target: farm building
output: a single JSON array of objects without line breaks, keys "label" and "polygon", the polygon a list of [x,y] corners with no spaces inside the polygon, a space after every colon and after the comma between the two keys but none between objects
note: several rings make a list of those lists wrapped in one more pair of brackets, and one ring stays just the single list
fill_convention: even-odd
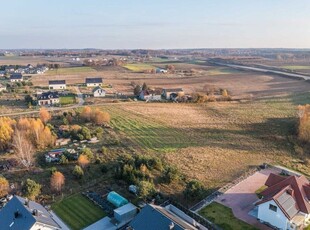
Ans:
[{"label": "farm building", "polygon": [[42,106],[47,105],[52,105],[59,104],[60,102],[59,96],[57,92],[45,92],[37,96],[38,105]]},{"label": "farm building", "polygon": [[53,90],[62,89],[60,90],[66,89],[66,81],[64,80],[50,80],[49,83],[49,89],[55,89]]},{"label": "farm building", "polygon": [[173,88],[169,89],[163,89],[162,94],[164,98],[168,100],[172,100],[176,98],[176,97],[180,95],[184,95],[184,92],[182,88]]},{"label": "farm building", "polygon": [[150,101],[160,101],[162,99],[162,95],[161,94],[162,90],[160,89],[156,89],[152,90],[142,90],[139,96],[139,97],[141,100]]},{"label": "farm building", "polygon": [[5,91],[6,90],[6,86],[5,86],[0,83],[0,92]]},{"label": "farm building", "polygon": [[258,210],[257,218],[262,222],[273,226],[278,229],[287,229],[291,230],[300,229],[304,229],[310,222],[310,187],[308,179],[304,176],[282,176],[274,174],[270,174],[268,178],[265,183],[267,187],[261,194],[263,196],[261,200],[256,203]]},{"label": "farm building", "polygon": [[107,197],[107,200],[111,203],[116,207],[120,207],[124,205],[128,204],[128,200],[123,197],[117,193],[113,191],[109,193]]},{"label": "farm building", "polygon": [[15,74],[11,74],[10,77],[10,81],[13,82],[22,82],[23,81],[23,77],[22,74],[18,73],[13,73]]},{"label": "farm building", "polygon": [[105,97],[106,93],[106,91],[102,88],[99,86],[98,86],[94,88],[92,92],[93,92],[93,96],[96,97]]},{"label": "farm building", "polygon": [[0,225],[2,230],[10,230],[25,229],[38,230],[42,229],[47,230],[60,230],[61,228],[59,224],[55,220],[49,212],[41,205],[33,201],[28,200],[18,196],[14,196],[4,207],[0,212]]},{"label": "farm building", "polygon": [[130,228],[136,230],[146,230],[144,229],[153,230],[165,229],[184,230],[207,230],[207,228],[201,225],[189,216],[187,215],[179,209],[172,205],[169,205],[165,207],[157,206],[158,205],[147,204],[139,213],[129,224]]},{"label": "farm building", "polygon": [[85,83],[87,87],[91,87],[102,86],[103,82],[103,79],[101,78],[86,78]]}]

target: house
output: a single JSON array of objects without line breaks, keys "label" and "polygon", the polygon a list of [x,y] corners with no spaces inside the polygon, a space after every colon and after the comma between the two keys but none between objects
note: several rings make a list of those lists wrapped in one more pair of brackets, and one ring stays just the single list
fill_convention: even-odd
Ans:
[{"label": "house", "polygon": [[0,226],[1,230],[45,230],[60,230],[61,228],[59,224],[55,221],[50,213],[41,205],[37,203],[23,198],[18,196],[14,196],[3,208],[0,212]]},{"label": "house", "polygon": [[60,90],[66,89],[66,81],[64,80],[50,80],[49,83],[49,89],[55,89],[53,90],[62,89]]},{"label": "house", "polygon": [[15,74],[11,74],[10,77],[10,81],[13,82],[22,82],[23,81],[23,77],[22,74],[18,73],[13,73]]},{"label": "house", "polygon": [[158,205],[147,204],[133,220],[129,224],[128,229],[133,230],[146,230],[144,229],[153,230],[167,230],[171,229],[176,230],[207,230],[207,228],[198,223],[194,219],[187,215],[179,209],[174,206],[170,204],[165,207],[157,206]]},{"label": "house", "polygon": [[5,86],[0,83],[0,92],[5,91],[6,90],[6,86]]},{"label": "house", "polygon": [[184,95],[184,92],[182,88],[171,88],[169,89],[163,89],[162,94],[165,99],[170,100],[171,100],[177,97],[177,96],[181,94],[182,95]]},{"label": "house", "polygon": [[160,89],[155,89],[153,90],[142,90],[139,95],[139,97],[141,100],[150,101],[161,101],[162,97],[161,92],[163,91]]},{"label": "house", "polygon": [[268,187],[261,193],[262,199],[256,203],[258,211],[257,218],[262,222],[273,226],[278,229],[289,230],[302,229],[310,223],[310,185],[308,179],[304,176],[282,176],[274,174],[270,174],[265,184]]},{"label": "house", "polygon": [[102,88],[99,86],[98,86],[94,88],[92,92],[93,92],[93,96],[96,97],[105,97],[106,93],[106,91]]},{"label": "house", "polygon": [[102,86],[103,83],[103,79],[101,78],[86,78],[85,83],[87,86],[87,87],[91,87]]},{"label": "house", "polygon": [[37,99],[38,103],[38,105],[42,106],[47,105],[52,105],[59,104],[60,102],[60,101],[59,97],[58,92],[43,92],[42,94],[38,95]]}]

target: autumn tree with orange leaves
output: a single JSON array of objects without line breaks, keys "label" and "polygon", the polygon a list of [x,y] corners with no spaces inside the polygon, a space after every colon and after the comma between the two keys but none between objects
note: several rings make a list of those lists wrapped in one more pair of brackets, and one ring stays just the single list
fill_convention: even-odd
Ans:
[{"label": "autumn tree with orange leaves", "polygon": [[16,122],[12,119],[8,117],[0,117],[0,150],[4,150],[8,148],[11,142],[14,131],[14,129],[13,128]]},{"label": "autumn tree with orange leaves", "polygon": [[78,159],[78,164],[83,168],[85,168],[89,163],[90,162],[87,156],[83,154],[81,154]]},{"label": "autumn tree with orange leaves", "polygon": [[62,189],[65,183],[65,178],[63,174],[61,172],[57,171],[53,173],[51,177],[51,181],[50,182],[51,188],[53,191],[60,192]]},{"label": "autumn tree with orange leaves", "polygon": [[39,112],[39,116],[41,120],[44,124],[48,124],[46,123],[51,120],[51,116],[47,109],[43,107],[44,108],[41,108]]},{"label": "autumn tree with orange leaves", "polygon": [[9,190],[9,183],[7,179],[1,176],[0,177],[0,197],[2,197],[8,194]]}]

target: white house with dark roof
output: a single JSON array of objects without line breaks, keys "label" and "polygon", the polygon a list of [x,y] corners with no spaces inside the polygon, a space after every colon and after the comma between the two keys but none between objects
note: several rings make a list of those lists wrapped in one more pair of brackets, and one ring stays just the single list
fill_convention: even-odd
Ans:
[{"label": "white house with dark roof", "polygon": [[62,90],[66,89],[66,81],[64,80],[50,80],[49,83],[49,89],[58,90]]},{"label": "white house with dark roof", "polygon": [[37,96],[38,105],[42,106],[49,105],[53,105],[58,104],[60,103],[60,99],[58,93],[59,92],[45,92]]},{"label": "white house with dark roof", "polygon": [[95,77],[97,78],[86,78],[85,83],[87,87],[91,87],[102,86],[103,84],[103,79],[99,77]]},{"label": "white house with dark roof", "polygon": [[23,198],[18,196],[14,196],[0,211],[0,229],[3,230],[58,230],[62,229],[60,225],[55,221],[50,213],[41,205],[37,203]]},{"label": "white house with dark roof", "polygon": [[23,81],[23,77],[22,74],[18,73],[13,73],[15,74],[11,74],[10,77],[10,81],[13,82],[22,82]]},{"label": "white house with dark roof", "polygon": [[265,184],[268,187],[260,194],[263,196],[261,200],[256,203],[258,210],[257,218],[262,222],[273,226],[278,229],[287,230],[303,229],[310,224],[310,185],[308,179],[304,176],[291,176],[287,177],[274,174],[270,174]]},{"label": "white house with dark roof", "polygon": [[105,97],[106,93],[106,92],[102,87],[98,86],[94,88],[92,92],[93,92],[94,97]]}]

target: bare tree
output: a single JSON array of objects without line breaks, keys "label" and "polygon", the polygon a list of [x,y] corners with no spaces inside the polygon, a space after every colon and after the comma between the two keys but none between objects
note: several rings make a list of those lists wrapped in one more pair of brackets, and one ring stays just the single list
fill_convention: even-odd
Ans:
[{"label": "bare tree", "polygon": [[17,159],[24,167],[29,168],[34,165],[34,155],[35,151],[33,146],[27,139],[27,138],[24,133],[16,129],[13,137],[13,141],[12,143],[15,154]]}]

